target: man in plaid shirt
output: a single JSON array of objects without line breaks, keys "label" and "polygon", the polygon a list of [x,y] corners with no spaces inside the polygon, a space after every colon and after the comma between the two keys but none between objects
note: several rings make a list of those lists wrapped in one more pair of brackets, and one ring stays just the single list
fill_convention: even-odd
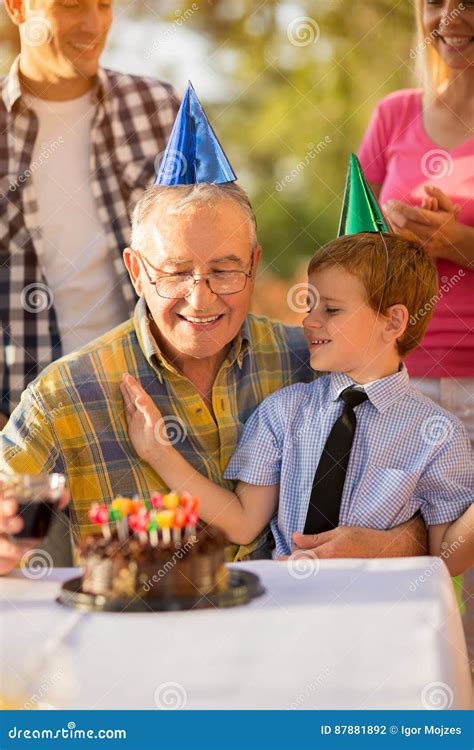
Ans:
[{"label": "man in plaid shirt", "polygon": [[7,11],[20,30],[21,50],[8,75],[0,81],[0,302],[1,331],[0,344],[0,430],[26,387],[52,361],[79,348],[131,316],[136,298],[122,259],[122,249],[128,245],[130,211],[154,176],[156,155],[163,151],[180,102],[169,83],[113,72],[99,67],[99,61],[113,17],[110,0],[86,0],[69,4],[42,0],[32,8],[21,0],[5,0]]}]

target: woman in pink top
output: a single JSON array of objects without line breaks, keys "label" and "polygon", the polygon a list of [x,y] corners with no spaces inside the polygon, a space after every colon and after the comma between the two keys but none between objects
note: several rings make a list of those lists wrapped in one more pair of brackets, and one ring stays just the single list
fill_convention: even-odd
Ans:
[{"label": "woman in pink top", "polygon": [[[379,199],[395,231],[410,230],[417,235],[430,255],[436,260],[440,279],[440,288],[434,314],[422,344],[406,361],[414,386],[462,419],[474,443],[474,75],[474,3],[448,0],[417,0],[418,43],[409,56],[418,58],[425,83],[424,88],[398,91],[381,100],[376,108],[358,153],[366,176]],[[474,570],[465,577],[466,604],[465,628],[471,655],[474,656]],[[440,424],[434,428],[442,439],[444,426]]]}]

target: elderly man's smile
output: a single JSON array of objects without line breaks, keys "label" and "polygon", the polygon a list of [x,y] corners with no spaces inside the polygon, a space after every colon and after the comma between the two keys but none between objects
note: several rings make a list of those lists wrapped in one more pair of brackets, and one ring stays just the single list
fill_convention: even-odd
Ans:
[{"label": "elderly man's smile", "polygon": [[215,329],[223,318],[224,317],[224,313],[202,316],[191,315],[182,313],[176,313],[177,317],[193,330],[208,331]]}]

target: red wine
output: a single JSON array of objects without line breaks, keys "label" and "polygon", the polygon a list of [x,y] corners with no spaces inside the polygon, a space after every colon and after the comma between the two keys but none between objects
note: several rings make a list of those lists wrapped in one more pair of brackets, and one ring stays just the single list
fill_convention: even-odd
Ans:
[{"label": "red wine", "polygon": [[43,501],[39,502],[32,502],[18,505],[18,515],[24,520],[24,527],[20,532],[10,535],[16,539],[42,539],[47,535],[50,525],[54,509],[58,506],[58,501]]}]

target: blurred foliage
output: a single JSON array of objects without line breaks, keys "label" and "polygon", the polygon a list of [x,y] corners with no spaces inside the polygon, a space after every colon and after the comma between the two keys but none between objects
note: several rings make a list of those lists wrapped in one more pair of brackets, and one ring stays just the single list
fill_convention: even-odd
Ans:
[{"label": "blurred foliage", "polygon": [[[116,0],[117,11],[150,23],[159,15],[163,21],[181,26],[207,40],[210,52],[201,64],[221,80],[224,95],[211,104],[204,102],[208,113],[243,187],[249,192],[257,214],[260,240],[264,248],[266,265],[278,275],[292,276],[301,259],[336,234],[349,153],[357,149],[374,105],[386,93],[413,84],[409,53],[414,37],[414,13],[412,3],[389,0],[311,0],[305,2],[253,2],[249,0],[139,1]],[[15,38],[15,28],[3,24],[2,32],[8,28],[10,45]],[[5,71],[5,59],[14,54],[12,49],[1,63]],[[176,54],[186,54],[178,45]]]}]

